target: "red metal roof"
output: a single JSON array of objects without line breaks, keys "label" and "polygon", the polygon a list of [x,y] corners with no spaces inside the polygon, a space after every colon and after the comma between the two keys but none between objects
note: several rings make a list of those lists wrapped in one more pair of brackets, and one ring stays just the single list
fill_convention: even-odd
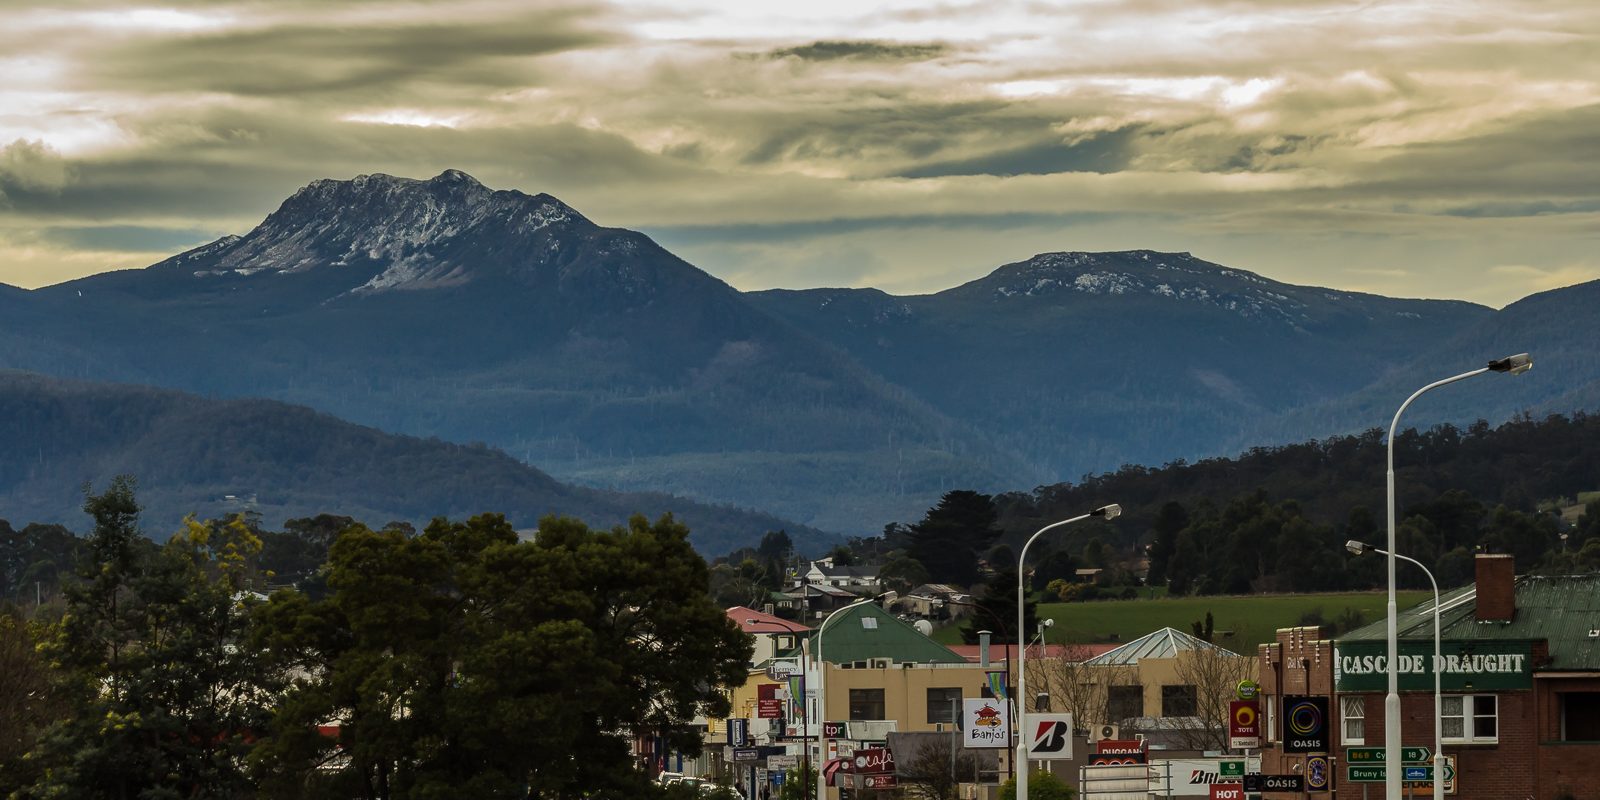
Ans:
[{"label": "red metal roof", "polygon": [[[1028,658],[1071,658],[1083,661],[1114,649],[1119,645],[1112,643],[1094,643],[1090,644],[1052,644],[1042,647],[1036,644],[1029,647]],[[990,644],[990,663],[1004,663],[1008,650],[1012,658],[1016,658],[1017,650],[1016,645],[998,644]],[[949,645],[950,649],[972,663],[981,663],[980,645]]]},{"label": "red metal roof", "polygon": [[742,606],[735,606],[727,609],[726,614],[732,620],[747,634],[762,634],[804,632],[811,630],[807,626]]}]

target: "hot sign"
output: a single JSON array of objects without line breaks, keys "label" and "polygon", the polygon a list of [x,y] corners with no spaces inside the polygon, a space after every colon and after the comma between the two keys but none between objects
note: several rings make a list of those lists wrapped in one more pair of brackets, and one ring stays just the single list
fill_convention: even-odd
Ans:
[{"label": "hot sign", "polygon": [[1244,788],[1242,783],[1233,783],[1229,784],[1211,784],[1209,788],[1210,792],[1210,800],[1245,800]]}]

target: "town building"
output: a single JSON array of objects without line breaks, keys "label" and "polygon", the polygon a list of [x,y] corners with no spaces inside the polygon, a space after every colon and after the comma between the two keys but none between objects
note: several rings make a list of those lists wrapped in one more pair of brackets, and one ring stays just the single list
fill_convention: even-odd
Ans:
[{"label": "town building", "polygon": [[[1596,796],[1600,781],[1600,575],[1516,576],[1510,555],[1478,555],[1474,584],[1444,593],[1439,604],[1443,751],[1454,763],[1455,796],[1461,800],[1520,798],[1567,800]],[[1318,757],[1332,756],[1330,789],[1358,797],[1364,782],[1351,781],[1350,764],[1368,757],[1361,749],[1384,746],[1387,669],[1386,620],[1380,620],[1331,641],[1323,627],[1280,629],[1275,643],[1261,646],[1258,654],[1266,722],[1262,771],[1289,775],[1321,767]],[[1398,615],[1402,745],[1432,749],[1435,741],[1433,659],[1434,605],[1431,599]],[[1286,745],[1285,698],[1318,698],[1327,708],[1325,752],[1293,754]],[[1432,785],[1418,782],[1407,789],[1416,796],[1429,796]]]},{"label": "town building", "polygon": [[1238,681],[1254,677],[1254,660],[1169,626],[1076,664],[1069,660],[1047,663],[1042,672],[1054,706],[1077,708],[1078,725],[1088,731],[1109,734],[1108,738],[1144,738],[1151,748],[1184,751],[1222,750],[1227,747],[1226,725],[1229,701],[1233,698]]},{"label": "town building", "polygon": [[752,666],[767,662],[777,654],[795,649],[801,637],[810,630],[808,626],[743,606],[733,606],[726,610],[727,616],[746,634],[753,638],[754,646],[751,661]]}]

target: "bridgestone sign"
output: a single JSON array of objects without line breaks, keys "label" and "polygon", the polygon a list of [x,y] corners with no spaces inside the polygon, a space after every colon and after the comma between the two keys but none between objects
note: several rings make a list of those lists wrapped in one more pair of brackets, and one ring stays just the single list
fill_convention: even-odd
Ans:
[{"label": "bridgestone sign", "polygon": [[[1529,689],[1532,685],[1532,643],[1525,641],[1450,641],[1442,643],[1439,670],[1442,691],[1448,691],[1481,690]],[[1336,689],[1340,692],[1386,691],[1388,661],[1385,642],[1342,642],[1335,648],[1334,669]],[[1433,690],[1433,646],[1431,642],[1406,641],[1400,643],[1400,652],[1396,660],[1401,690],[1429,691]]]}]

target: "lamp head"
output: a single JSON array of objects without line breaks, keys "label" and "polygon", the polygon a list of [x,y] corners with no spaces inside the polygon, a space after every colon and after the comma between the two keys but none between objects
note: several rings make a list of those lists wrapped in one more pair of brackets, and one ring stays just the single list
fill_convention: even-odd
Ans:
[{"label": "lamp head", "polygon": [[1092,515],[1102,517],[1107,520],[1114,519],[1122,513],[1122,509],[1120,505],[1116,504],[1108,504],[1091,512]]},{"label": "lamp head", "polygon": [[1531,369],[1533,363],[1530,354],[1522,353],[1489,362],[1487,366],[1492,371],[1515,375],[1523,373]]},{"label": "lamp head", "polygon": [[1040,626],[1046,628],[1053,626],[1055,621],[1053,617],[1051,618],[1046,618],[1040,622]]},{"label": "lamp head", "polygon": [[1349,540],[1346,544],[1346,548],[1352,555],[1360,555],[1372,549],[1372,546],[1356,540]]}]

